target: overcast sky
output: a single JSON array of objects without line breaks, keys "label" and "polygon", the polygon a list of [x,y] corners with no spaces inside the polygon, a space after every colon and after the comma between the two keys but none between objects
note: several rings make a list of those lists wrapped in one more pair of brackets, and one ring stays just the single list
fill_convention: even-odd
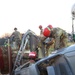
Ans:
[{"label": "overcast sky", "polygon": [[48,24],[52,24],[54,27],[58,27],[62,28],[68,32],[71,32],[72,30],[72,22],[71,18],[72,20],[71,16],[72,18],[71,13],[71,9],[73,5],[75,2],[75,0],[0,0],[0,36],[4,34],[5,33],[12,33],[15,26],[16,27],[17,27],[20,32],[25,33],[25,30],[26,32],[29,28],[30,29],[36,33],[36,34],[40,34],[38,33],[40,32],[38,27],[40,24],[43,25],[43,28],[47,26]]}]

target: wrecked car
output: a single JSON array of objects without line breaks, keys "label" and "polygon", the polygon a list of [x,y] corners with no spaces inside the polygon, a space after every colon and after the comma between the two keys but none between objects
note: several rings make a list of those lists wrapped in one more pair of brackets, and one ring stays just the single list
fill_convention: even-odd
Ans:
[{"label": "wrecked car", "polygon": [[57,50],[53,52],[47,57],[43,58],[40,60],[30,65],[26,64],[26,63],[16,68],[14,72],[14,75],[75,75],[75,44],[70,46],[69,47],[58,50]]}]

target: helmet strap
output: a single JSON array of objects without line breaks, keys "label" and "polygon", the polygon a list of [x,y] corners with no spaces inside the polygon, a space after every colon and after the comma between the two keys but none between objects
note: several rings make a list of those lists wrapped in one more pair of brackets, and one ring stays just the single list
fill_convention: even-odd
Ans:
[{"label": "helmet strap", "polygon": [[52,30],[48,27],[47,27],[50,32]]}]

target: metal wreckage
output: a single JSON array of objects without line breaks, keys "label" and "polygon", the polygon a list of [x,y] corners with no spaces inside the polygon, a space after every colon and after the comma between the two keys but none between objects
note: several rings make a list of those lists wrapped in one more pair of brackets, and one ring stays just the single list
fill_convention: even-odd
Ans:
[{"label": "metal wreckage", "polygon": [[[10,48],[8,47],[6,50],[5,49],[1,48],[0,51],[1,56],[0,57],[0,64],[1,72],[2,74],[17,75],[75,75],[75,63],[74,65],[75,61],[75,45],[70,46],[66,48],[61,49],[58,51],[56,50],[49,55],[50,56],[45,57],[46,49],[45,45],[43,45],[43,42],[42,44],[40,39],[33,31],[29,30],[24,34],[21,44],[21,45],[19,50],[15,50],[18,52],[16,53]],[[3,53],[3,58],[2,55],[2,50],[4,50],[6,51],[3,51],[4,55]],[[37,45],[41,43],[41,46]],[[45,42],[47,43],[46,40]],[[40,56],[41,55],[43,56]]]},{"label": "metal wreckage", "polygon": [[[26,65],[27,66],[31,64],[36,62],[45,56],[44,52],[45,54],[45,49],[43,44],[41,43],[40,37],[36,35],[33,31],[29,30],[23,35],[23,36],[20,47],[19,48],[16,44],[15,45],[13,41],[10,46],[10,37],[7,41],[8,45],[6,46],[1,46],[0,49],[0,70],[1,74],[6,74],[15,75],[15,71],[17,67],[18,69],[18,67]],[[39,54],[39,50],[41,49],[42,49],[42,52],[41,50]],[[41,44],[43,45],[41,46],[40,47]]]}]

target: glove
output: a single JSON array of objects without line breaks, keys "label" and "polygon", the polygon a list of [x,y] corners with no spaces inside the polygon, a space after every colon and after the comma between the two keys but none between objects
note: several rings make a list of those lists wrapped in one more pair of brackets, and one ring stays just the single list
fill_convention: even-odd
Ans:
[{"label": "glove", "polygon": [[44,45],[47,45],[48,43],[43,42]]}]

